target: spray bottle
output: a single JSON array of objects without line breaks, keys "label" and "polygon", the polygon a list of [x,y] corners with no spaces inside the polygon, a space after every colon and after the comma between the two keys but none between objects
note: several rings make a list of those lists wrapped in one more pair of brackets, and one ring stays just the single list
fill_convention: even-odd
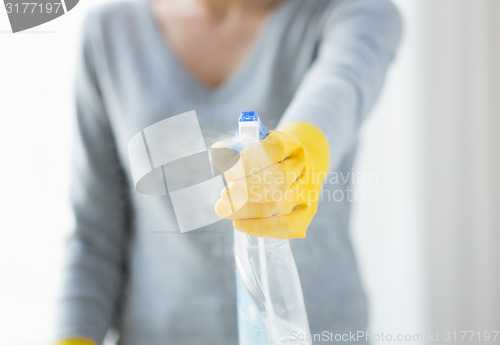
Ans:
[{"label": "spray bottle", "polygon": [[[234,235],[234,252],[236,268],[236,275],[239,345],[311,345],[309,326],[299,276],[290,245],[289,240],[254,237],[235,230]],[[240,150],[265,138],[268,134],[261,123],[257,112],[243,112],[240,116],[238,124],[236,149]]]}]

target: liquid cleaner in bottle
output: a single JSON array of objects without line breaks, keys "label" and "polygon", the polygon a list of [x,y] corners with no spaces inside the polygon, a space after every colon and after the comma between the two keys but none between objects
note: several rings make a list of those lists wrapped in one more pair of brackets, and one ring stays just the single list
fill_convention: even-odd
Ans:
[{"label": "liquid cleaner in bottle", "polygon": [[[239,345],[311,345],[309,326],[299,276],[290,245],[289,240],[264,238],[251,236],[235,230],[234,235],[234,252],[236,268],[237,301],[238,321]],[[256,112],[243,112],[239,118],[237,136],[236,149],[240,150],[265,138],[268,133],[262,125]]]}]

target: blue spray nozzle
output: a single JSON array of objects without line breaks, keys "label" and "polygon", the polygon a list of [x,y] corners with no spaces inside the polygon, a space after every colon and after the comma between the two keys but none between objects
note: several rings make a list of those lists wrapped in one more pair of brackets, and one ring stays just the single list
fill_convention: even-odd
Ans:
[{"label": "blue spray nozzle", "polygon": [[239,122],[250,122],[259,121],[259,117],[257,113],[254,111],[248,111],[246,112],[242,112],[239,118]]},{"label": "blue spray nozzle", "polygon": [[235,134],[235,141],[233,146],[236,151],[241,151],[243,147],[240,141],[240,137],[239,135],[241,126],[245,126],[249,125],[253,122],[258,122],[258,134],[259,140],[263,140],[268,136],[268,132],[262,124],[259,117],[258,113],[254,111],[246,111],[241,113],[238,122],[238,128]]}]

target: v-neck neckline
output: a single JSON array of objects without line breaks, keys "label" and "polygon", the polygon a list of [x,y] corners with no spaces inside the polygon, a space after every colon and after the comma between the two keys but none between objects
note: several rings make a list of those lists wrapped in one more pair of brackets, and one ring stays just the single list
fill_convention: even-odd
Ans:
[{"label": "v-neck neckline", "polygon": [[144,1],[147,12],[148,18],[147,22],[150,24],[153,38],[158,46],[161,46],[160,50],[162,55],[170,60],[186,83],[190,85],[190,91],[196,90],[206,97],[215,98],[221,97],[229,92],[233,89],[249,75],[258,59],[260,52],[265,45],[266,38],[269,37],[268,33],[271,32],[279,12],[285,7],[285,4],[292,1],[283,1],[267,15],[249,51],[236,68],[224,81],[215,87],[211,87],[196,78],[192,73],[179,58],[168,40],[163,34],[161,29],[154,15],[152,7],[152,0]]}]

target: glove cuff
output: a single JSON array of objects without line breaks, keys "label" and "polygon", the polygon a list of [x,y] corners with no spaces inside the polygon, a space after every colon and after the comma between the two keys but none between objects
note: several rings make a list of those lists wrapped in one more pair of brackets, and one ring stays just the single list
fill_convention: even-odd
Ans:
[{"label": "glove cuff", "polygon": [[74,337],[76,338],[68,338],[60,341],[55,344],[56,345],[96,345],[96,343],[92,340],[88,338],[78,337]]}]

